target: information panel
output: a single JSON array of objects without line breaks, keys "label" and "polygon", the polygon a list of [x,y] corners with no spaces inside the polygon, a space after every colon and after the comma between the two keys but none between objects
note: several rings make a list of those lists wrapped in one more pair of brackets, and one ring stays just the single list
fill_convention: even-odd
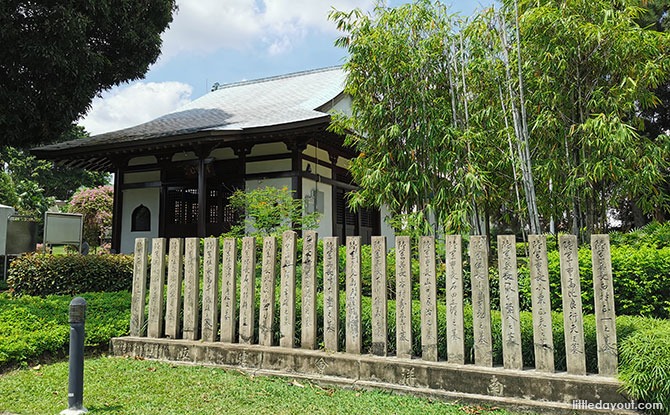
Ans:
[{"label": "information panel", "polygon": [[44,229],[44,236],[43,243],[46,245],[76,245],[81,249],[82,240],[83,218],[81,214],[73,214],[53,212],[45,212]]}]

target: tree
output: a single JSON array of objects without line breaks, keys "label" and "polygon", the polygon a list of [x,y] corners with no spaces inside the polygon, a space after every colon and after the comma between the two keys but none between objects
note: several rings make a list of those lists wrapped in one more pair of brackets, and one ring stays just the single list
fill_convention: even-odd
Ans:
[{"label": "tree", "polygon": [[111,232],[113,205],[113,186],[101,186],[93,189],[83,189],[75,194],[69,204],[68,211],[72,213],[79,213],[83,215],[83,238],[93,247],[99,247],[107,235]]},{"label": "tree", "polygon": [[[33,156],[26,150],[18,148],[5,146],[0,148],[0,179],[3,183],[0,187],[0,203],[15,207],[19,213],[42,219],[44,211],[53,205],[55,200],[69,200],[79,188],[101,186],[109,183],[109,174],[101,172],[93,172],[76,168],[67,168],[56,166],[50,161],[40,160]],[[59,141],[78,139],[88,136],[82,127],[73,127],[67,133],[60,137]]]},{"label": "tree", "polygon": [[361,189],[349,194],[352,207],[386,205],[394,216],[421,212],[424,218],[433,218],[450,232],[479,228],[478,215],[484,202],[490,173],[485,170],[484,152],[478,150],[480,136],[469,130],[468,94],[463,72],[467,51],[455,30],[460,22],[438,2],[424,0],[391,9],[378,2],[373,15],[364,15],[359,9],[349,12],[333,11],[330,16],[345,34],[336,44],[349,50],[349,57],[344,66],[348,73],[345,90],[352,98],[352,115],[335,115],[332,126],[333,130],[347,135],[347,142],[361,153],[350,162],[350,171]]},{"label": "tree", "polygon": [[615,3],[608,0],[505,0],[501,10],[489,9],[468,23],[449,15],[440,3],[422,0],[393,9],[379,3],[372,14],[334,11],[330,16],[346,34],[336,42],[349,50],[345,91],[352,96],[352,115],[334,117],[333,128],[361,153],[350,165],[352,175],[362,188],[350,194],[350,205],[387,205],[393,214],[425,213],[424,218],[433,215],[448,232],[469,228],[476,234],[495,217],[524,225],[532,233],[541,233],[543,224],[556,220],[563,229],[583,236],[608,229],[609,213],[625,201],[632,201],[645,212],[668,210],[667,174],[669,170],[670,138],[667,134],[643,135],[642,111],[660,103],[653,90],[668,80],[670,36],[641,28],[636,22],[644,10],[630,0]]},{"label": "tree", "polygon": [[[536,174],[543,184],[540,198],[546,216],[571,218],[572,233],[584,235],[608,230],[608,211],[616,207],[619,201],[630,199],[647,212],[668,205],[667,195],[661,193],[668,157],[668,136],[647,137],[639,133],[644,127],[639,110],[655,106],[659,102],[653,92],[667,77],[670,60],[666,52],[670,44],[670,37],[662,33],[642,29],[635,23],[642,10],[631,1],[614,3],[607,0],[586,0],[567,2],[556,0],[522,0],[519,5],[520,44],[526,80],[528,107],[533,109],[531,126],[536,140],[534,148]],[[512,14],[513,1],[507,0],[503,11]]]},{"label": "tree", "polygon": [[172,20],[172,13],[176,8],[175,0],[103,0],[58,2],[39,0],[28,2],[5,1],[0,4],[0,42],[3,46],[0,52],[0,130],[3,134],[0,144],[24,147],[50,142],[59,137],[88,109],[95,95],[120,83],[141,78],[160,54],[161,34]]},{"label": "tree", "polygon": [[269,186],[250,190],[236,190],[229,200],[229,204],[238,211],[239,217],[244,219],[234,226],[230,233],[235,236],[249,234],[256,236],[277,236],[286,230],[295,229],[314,229],[318,224],[319,212],[306,213],[305,200],[294,198],[292,192],[286,187],[280,188]]}]

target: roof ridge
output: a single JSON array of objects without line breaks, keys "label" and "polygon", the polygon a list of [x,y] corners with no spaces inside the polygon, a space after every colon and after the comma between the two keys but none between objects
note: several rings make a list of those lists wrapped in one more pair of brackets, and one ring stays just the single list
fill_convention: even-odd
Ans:
[{"label": "roof ridge", "polygon": [[212,92],[224,89],[235,87],[248,85],[255,84],[277,80],[292,78],[305,75],[318,73],[330,71],[343,68],[343,65],[336,65],[327,67],[308,70],[304,70],[287,74],[278,75],[249,80],[235,82],[226,84],[218,85]]}]

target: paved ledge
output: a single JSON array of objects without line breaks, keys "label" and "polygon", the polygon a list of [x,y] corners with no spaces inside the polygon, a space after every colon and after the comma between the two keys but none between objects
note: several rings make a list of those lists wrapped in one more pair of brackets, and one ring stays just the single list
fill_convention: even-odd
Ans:
[{"label": "paved ledge", "polygon": [[[573,399],[595,402],[627,403],[628,399],[618,391],[622,384],[616,379],[594,375],[576,376],[565,373],[543,373],[532,370],[519,371],[437,362],[428,362],[417,359],[408,359],[307,350],[214,342],[128,337],[111,339],[111,353],[117,356],[134,356],[185,364],[210,365],[240,369],[255,374],[307,379],[316,383],[356,388],[376,388],[464,403],[482,403],[530,411],[559,414],[582,414],[613,413],[608,410],[572,410]],[[618,414],[635,414],[636,412],[618,410]]]}]

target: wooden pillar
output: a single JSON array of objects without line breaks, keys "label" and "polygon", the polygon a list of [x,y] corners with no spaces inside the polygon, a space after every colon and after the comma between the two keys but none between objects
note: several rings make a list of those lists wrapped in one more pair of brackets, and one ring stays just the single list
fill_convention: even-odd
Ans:
[{"label": "wooden pillar", "polygon": [[207,198],[206,173],[205,167],[206,167],[205,159],[203,157],[199,157],[198,162],[198,214],[197,233],[198,237],[202,238],[206,237],[206,230],[207,210],[206,206]]},{"label": "wooden pillar", "polygon": [[120,253],[121,245],[122,222],[123,210],[123,191],[122,189],[124,182],[123,178],[124,174],[124,168],[127,164],[127,159],[123,159],[115,161],[114,190],[113,210],[112,219],[112,237],[111,246],[112,252]]}]

